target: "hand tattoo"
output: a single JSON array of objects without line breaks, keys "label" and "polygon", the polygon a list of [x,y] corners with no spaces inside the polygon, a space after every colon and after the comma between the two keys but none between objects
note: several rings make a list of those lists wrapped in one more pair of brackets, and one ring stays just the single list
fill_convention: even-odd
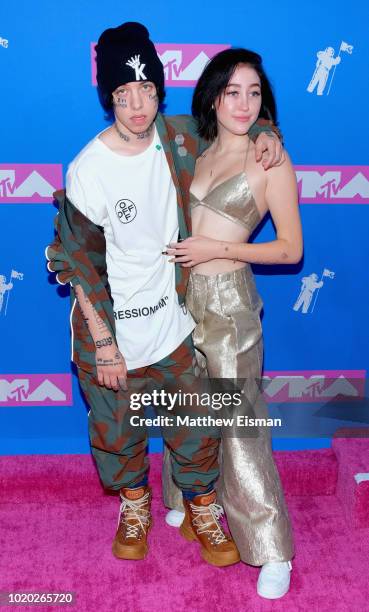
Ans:
[{"label": "hand tattoo", "polygon": [[122,366],[122,361],[119,353],[116,353],[115,358],[113,359],[103,359],[99,357],[96,359],[96,363],[98,367],[118,366]]}]

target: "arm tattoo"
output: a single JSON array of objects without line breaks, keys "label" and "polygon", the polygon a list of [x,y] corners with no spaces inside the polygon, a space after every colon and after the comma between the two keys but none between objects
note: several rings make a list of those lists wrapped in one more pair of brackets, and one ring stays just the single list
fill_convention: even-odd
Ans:
[{"label": "arm tattoo", "polygon": [[99,331],[107,331],[107,328],[104,322],[98,314],[94,308],[93,307],[93,312],[95,321],[98,327]]},{"label": "arm tattoo", "polygon": [[82,314],[82,316],[87,326],[90,319],[89,315],[86,311],[87,308],[92,308],[93,316],[99,332],[110,333],[106,325],[102,319],[98,314],[87,296],[83,293],[84,300],[83,300],[82,304],[76,292],[76,297],[78,305]]},{"label": "arm tattoo", "polygon": [[113,341],[111,336],[104,338],[95,342],[95,345],[97,349],[101,348],[105,346],[109,346],[113,344]]},{"label": "arm tattoo", "polygon": [[[83,318],[86,323],[89,319],[89,318],[83,307],[81,303],[78,295],[76,291],[75,295],[77,302]],[[88,305],[89,301],[85,295],[84,296],[84,303]]]}]

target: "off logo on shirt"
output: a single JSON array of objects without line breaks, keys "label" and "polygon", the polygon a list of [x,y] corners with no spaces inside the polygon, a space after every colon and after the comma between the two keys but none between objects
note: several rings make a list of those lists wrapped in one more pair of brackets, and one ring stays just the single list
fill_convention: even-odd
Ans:
[{"label": "off logo on shirt", "polygon": [[118,219],[124,224],[132,222],[135,218],[137,214],[137,209],[135,205],[131,200],[127,199],[121,199],[116,203],[115,209]]}]

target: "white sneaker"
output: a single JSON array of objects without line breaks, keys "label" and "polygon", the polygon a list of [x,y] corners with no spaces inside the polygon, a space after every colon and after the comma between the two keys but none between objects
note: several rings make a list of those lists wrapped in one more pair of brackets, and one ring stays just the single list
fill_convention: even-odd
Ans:
[{"label": "white sneaker", "polygon": [[269,562],[263,565],[259,574],[257,585],[257,592],[259,596],[269,599],[276,599],[282,597],[288,592],[290,584],[290,573],[292,569],[292,565],[290,561],[286,562]]},{"label": "white sneaker", "polygon": [[186,513],[175,510],[170,510],[166,515],[165,520],[167,524],[173,527],[180,527],[184,519]]}]

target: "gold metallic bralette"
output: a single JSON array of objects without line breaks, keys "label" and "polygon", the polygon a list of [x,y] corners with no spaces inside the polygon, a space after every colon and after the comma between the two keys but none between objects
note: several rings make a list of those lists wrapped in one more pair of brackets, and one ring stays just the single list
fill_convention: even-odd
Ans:
[{"label": "gold metallic bralette", "polygon": [[261,220],[260,214],[251,191],[244,171],[232,176],[216,186],[200,201],[190,190],[190,205],[192,210],[198,206],[204,206],[228,219],[241,225],[247,229],[251,234]]}]

